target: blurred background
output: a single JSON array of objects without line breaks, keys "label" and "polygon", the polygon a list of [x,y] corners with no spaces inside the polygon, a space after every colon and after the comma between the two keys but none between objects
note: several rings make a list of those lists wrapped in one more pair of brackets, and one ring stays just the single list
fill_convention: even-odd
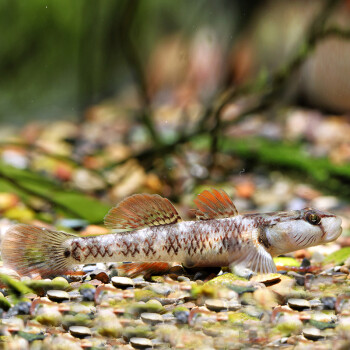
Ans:
[{"label": "blurred background", "polygon": [[53,222],[62,215],[100,224],[108,208],[126,196],[139,192],[160,193],[178,203],[187,216],[194,194],[205,188],[217,186],[235,197],[241,210],[268,210],[297,209],[310,205],[330,210],[340,208],[346,213],[350,192],[350,123],[350,1],[295,0],[291,2],[274,0],[244,1],[124,0],[76,1],[60,0],[0,0],[0,26],[2,34],[0,45],[0,153],[0,212],[8,218],[23,221]]}]

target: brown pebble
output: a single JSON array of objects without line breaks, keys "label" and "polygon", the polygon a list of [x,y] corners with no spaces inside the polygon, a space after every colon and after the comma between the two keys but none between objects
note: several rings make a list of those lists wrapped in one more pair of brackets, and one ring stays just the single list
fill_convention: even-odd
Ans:
[{"label": "brown pebble", "polygon": [[308,250],[304,249],[300,249],[302,250],[298,250],[294,252],[294,257],[297,259],[301,259],[305,258],[309,259],[311,258],[311,254]]},{"label": "brown pebble", "polygon": [[345,266],[341,266],[339,271],[346,274],[349,274],[349,269]]},{"label": "brown pebble", "polygon": [[103,271],[102,271],[97,274],[96,273],[95,279],[96,279],[106,284],[109,283],[109,277],[107,273]]}]

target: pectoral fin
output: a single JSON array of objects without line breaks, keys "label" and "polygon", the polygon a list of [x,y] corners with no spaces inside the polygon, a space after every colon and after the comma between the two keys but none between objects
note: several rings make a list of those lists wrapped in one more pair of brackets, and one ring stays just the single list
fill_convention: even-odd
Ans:
[{"label": "pectoral fin", "polygon": [[252,245],[249,249],[247,253],[241,258],[237,260],[230,263],[237,268],[245,268],[250,270],[256,273],[273,273],[277,272],[275,264],[270,254],[266,251],[262,245],[258,244],[256,245]]}]

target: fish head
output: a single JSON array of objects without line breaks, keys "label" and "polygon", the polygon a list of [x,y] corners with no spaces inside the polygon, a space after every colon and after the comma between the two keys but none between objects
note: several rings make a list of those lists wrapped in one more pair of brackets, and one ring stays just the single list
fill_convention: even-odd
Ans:
[{"label": "fish head", "polygon": [[312,208],[305,208],[305,209],[282,213],[276,215],[265,228],[265,235],[271,247],[271,255],[278,255],[313,246],[330,242],[335,240],[342,234],[342,221],[339,216]]}]

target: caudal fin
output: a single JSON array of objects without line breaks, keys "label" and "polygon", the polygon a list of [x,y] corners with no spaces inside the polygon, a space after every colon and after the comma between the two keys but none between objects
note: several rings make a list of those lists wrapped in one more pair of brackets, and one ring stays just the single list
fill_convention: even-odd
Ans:
[{"label": "caudal fin", "polygon": [[30,275],[39,274],[43,277],[54,275],[62,274],[71,269],[71,264],[69,258],[69,249],[68,244],[65,244],[66,241],[77,236],[63,232],[50,230],[49,229],[21,224],[17,224],[10,227],[6,232],[2,240],[1,245],[2,258],[4,265],[15,270],[21,275]]}]

